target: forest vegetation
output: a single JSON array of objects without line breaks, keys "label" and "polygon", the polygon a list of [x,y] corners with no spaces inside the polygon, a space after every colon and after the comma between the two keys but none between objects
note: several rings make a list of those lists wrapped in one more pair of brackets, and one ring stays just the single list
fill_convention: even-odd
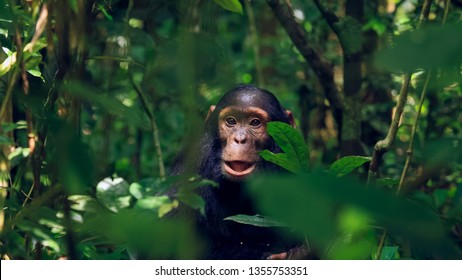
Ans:
[{"label": "forest vegetation", "polygon": [[[180,202],[202,213],[205,201],[194,191],[212,183],[192,173],[173,177],[170,172],[180,152],[188,153],[199,138],[210,106],[216,104],[223,94],[238,84],[252,84],[269,90],[294,114],[297,128],[275,124],[267,131],[284,152],[280,154],[262,153],[262,157],[287,169],[291,174],[276,177],[255,175],[246,185],[262,215],[229,217],[233,222],[268,227],[288,227],[323,259],[461,259],[462,231],[462,0],[180,0],[0,0],[0,253],[2,259],[132,259],[141,255],[147,258],[195,259],[200,256],[205,243],[187,221],[164,219]],[[185,185],[184,190],[176,200],[162,194],[175,184]]]}]

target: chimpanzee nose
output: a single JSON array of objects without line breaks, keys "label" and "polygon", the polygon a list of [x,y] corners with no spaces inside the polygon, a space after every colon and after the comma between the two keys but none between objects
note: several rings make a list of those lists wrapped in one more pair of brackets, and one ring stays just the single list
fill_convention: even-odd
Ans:
[{"label": "chimpanzee nose", "polygon": [[238,131],[235,133],[234,140],[236,144],[245,144],[247,141],[247,137],[246,132],[241,130],[242,131]]}]

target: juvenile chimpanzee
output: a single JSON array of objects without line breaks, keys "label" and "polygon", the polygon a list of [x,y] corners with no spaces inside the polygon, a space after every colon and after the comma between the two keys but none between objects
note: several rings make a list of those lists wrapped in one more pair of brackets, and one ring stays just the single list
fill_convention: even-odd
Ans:
[{"label": "juvenile chimpanzee", "polygon": [[281,171],[279,167],[260,158],[258,152],[266,149],[276,152],[281,152],[266,131],[267,122],[278,121],[294,125],[293,113],[284,109],[274,95],[266,90],[244,84],[235,88],[225,94],[216,106],[211,106],[205,125],[205,130],[201,145],[201,153],[197,168],[198,174],[204,178],[212,180],[218,183],[219,187],[203,187],[198,191],[205,201],[205,217],[197,213],[196,217],[199,230],[206,236],[210,243],[209,253],[203,257],[211,259],[247,259],[278,258],[290,249],[292,244],[284,244],[283,238],[272,229],[241,224],[223,219],[227,217],[239,214],[253,215],[257,214],[250,199],[243,190],[242,185],[246,178],[255,172],[274,172]]}]

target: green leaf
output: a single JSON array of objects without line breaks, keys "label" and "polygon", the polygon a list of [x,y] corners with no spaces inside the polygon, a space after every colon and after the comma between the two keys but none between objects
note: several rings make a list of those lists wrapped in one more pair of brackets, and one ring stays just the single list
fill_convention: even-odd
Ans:
[{"label": "green leaf", "polygon": [[137,199],[141,199],[148,196],[153,196],[157,194],[157,193],[161,193],[165,192],[160,189],[160,187],[163,182],[159,179],[150,178],[146,178],[136,182],[132,183],[129,188],[129,191],[131,195],[132,195]]},{"label": "green leaf", "polygon": [[233,221],[238,223],[251,225],[259,227],[286,227],[287,225],[270,218],[259,215],[249,216],[251,215],[244,215],[240,214],[240,215],[231,216],[224,219],[224,220],[228,220]]},{"label": "green leaf", "polygon": [[179,206],[179,204],[178,200],[174,200],[170,203],[166,203],[160,206],[158,210],[158,215],[160,218],[162,217],[171,211]]},{"label": "green leaf", "polygon": [[269,151],[270,150],[265,150],[260,152],[260,156],[265,160],[271,162],[280,166],[291,172],[296,174],[300,172],[301,170],[300,164],[287,154],[283,153],[275,154]]},{"label": "green leaf", "polygon": [[53,235],[50,230],[46,227],[32,222],[30,221],[24,220],[17,224],[17,225],[20,230],[27,232],[37,239],[41,241],[44,246],[49,247],[56,252],[60,252],[60,246],[56,240],[55,240]]},{"label": "green leaf", "polygon": [[179,192],[177,198],[182,202],[188,205],[194,209],[199,210],[202,215],[206,214],[205,213],[205,203],[204,199],[200,196],[196,194],[192,193],[187,193]]},{"label": "green leaf", "polygon": [[110,21],[113,21],[113,18],[108,12],[104,5],[100,4],[98,7],[105,17],[107,19]]},{"label": "green leaf", "polygon": [[15,123],[10,123],[6,122],[1,125],[3,132],[7,132],[12,131],[16,129],[27,129],[27,125],[26,121],[19,121]]},{"label": "green leaf", "polygon": [[365,163],[370,161],[371,159],[370,157],[352,156],[348,156],[340,159],[336,161],[330,166],[329,171],[330,173],[335,175],[339,177],[345,176],[345,175],[349,174],[357,168],[361,166]]},{"label": "green leaf", "polygon": [[15,167],[15,166],[19,165],[22,160],[27,158],[30,154],[30,150],[31,149],[27,148],[18,147],[18,148],[8,155],[8,159],[9,159],[11,163],[11,167]]},{"label": "green leaf", "polygon": [[28,72],[28,73],[35,77],[42,78],[43,78],[42,75],[42,74],[39,69],[30,69],[26,71]]},{"label": "green leaf", "polygon": [[152,196],[150,197],[140,199],[136,202],[135,207],[146,210],[150,210],[153,211],[157,213],[159,208],[163,205],[171,203],[170,197],[166,196]]},{"label": "green leaf", "polygon": [[16,63],[16,53],[12,53],[11,51],[4,47],[3,48],[4,52],[9,56],[0,64],[0,77],[1,77],[9,72],[11,69]]},{"label": "green leaf", "polygon": [[240,4],[239,0],[214,0],[215,2],[216,3],[225,9],[230,11],[233,12],[241,14],[243,13],[243,9],[241,3]]},{"label": "green leaf", "polygon": [[206,179],[204,179],[196,177],[190,177],[192,178],[188,178],[186,182],[178,182],[182,187],[182,192],[192,192],[197,189],[201,187],[218,187],[218,184],[214,181]]},{"label": "green leaf", "polygon": [[384,246],[381,253],[380,259],[383,260],[391,260],[396,259],[396,255],[398,251],[399,246]]},{"label": "green leaf", "polygon": [[121,208],[127,208],[130,204],[131,196],[129,192],[129,186],[127,182],[122,178],[117,178],[113,179],[109,178],[105,178],[104,180],[99,182],[96,189],[96,195],[98,199],[103,205],[109,209],[114,212],[118,212]]},{"label": "green leaf", "polygon": [[101,211],[103,209],[96,199],[92,197],[85,195],[72,195],[68,197],[68,200],[72,202],[71,207],[71,209],[78,211],[88,212],[93,213],[97,213]]},{"label": "green leaf", "polygon": [[399,183],[399,179],[387,178],[381,178],[377,180],[376,179],[376,184],[381,187],[385,187],[389,186],[390,187],[394,187],[398,185]]},{"label": "green leaf", "polygon": [[278,146],[282,149],[284,153],[275,154],[267,150],[260,152],[261,157],[266,160],[274,163],[294,173],[298,173],[308,168],[308,152],[302,136],[294,127],[282,122],[269,122],[267,126],[267,132],[274,140]]}]

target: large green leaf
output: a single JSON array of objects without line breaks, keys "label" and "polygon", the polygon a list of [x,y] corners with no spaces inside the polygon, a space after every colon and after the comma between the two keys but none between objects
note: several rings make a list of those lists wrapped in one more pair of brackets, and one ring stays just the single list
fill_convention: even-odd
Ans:
[{"label": "large green leaf", "polygon": [[300,163],[296,161],[291,157],[287,154],[283,153],[276,154],[271,152],[267,150],[263,150],[265,151],[260,152],[260,156],[264,159],[280,166],[291,172],[295,173],[299,173],[301,170]]},{"label": "large green leaf", "polygon": [[282,223],[270,218],[259,215],[249,216],[251,215],[244,215],[240,214],[240,215],[231,216],[224,219],[224,220],[228,220],[236,222],[243,224],[246,224],[261,227],[283,227],[287,226],[286,224]]},{"label": "large green leaf", "polygon": [[361,166],[365,163],[370,161],[371,159],[370,157],[354,156],[348,156],[340,159],[336,161],[330,166],[329,171],[330,173],[335,175],[339,177],[345,176],[345,175],[349,174],[357,168]]},{"label": "large green leaf", "polygon": [[265,160],[272,162],[294,173],[299,173],[308,168],[308,152],[302,136],[298,131],[288,124],[281,122],[269,122],[267,126],[267,132],[274,140],[284,153],[275,154],[267,150],[260,152],[260,156]]}]

